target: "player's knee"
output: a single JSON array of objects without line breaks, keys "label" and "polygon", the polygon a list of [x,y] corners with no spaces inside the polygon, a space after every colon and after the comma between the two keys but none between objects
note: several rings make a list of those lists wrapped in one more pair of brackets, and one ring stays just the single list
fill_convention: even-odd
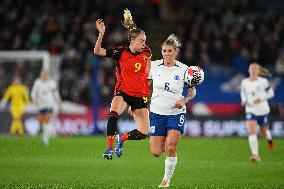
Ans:
[{"label": "player's knee", "polygon": [[46,116],[46,120],[47,122],[50,121],[52,116],[51,113],[47,113]]},{"label": "player's knee", "polygon": [[42,123],[48,123],[51,117],[49,114],[44,114],[42,118]]},{"label": "player's knee", "polygon": [[161,154],[159,153],[152,153],[152,155],[156,157],[160,157]]},{"label": "player's knee", "polygon": [[151,154],[156,157],[159,157],[163,152],[161,150],[157,149],[151,149]]},{"label": "player's knee", "polygon": [[265,132],[261,131],[260,134],[261,137],[265,137],[266,136]]},{"label": "player's knee", "polygon": [[267,136],[266,135],[266,128],[264,126],[260,128],[260,135],[263,137]]},{"label": "player's knee", "polygon": [[176,145],[174,143],[171,143],[167,144],[166,150],[168,155],[170,155],[168,154],[172,155],[176,154]]}]

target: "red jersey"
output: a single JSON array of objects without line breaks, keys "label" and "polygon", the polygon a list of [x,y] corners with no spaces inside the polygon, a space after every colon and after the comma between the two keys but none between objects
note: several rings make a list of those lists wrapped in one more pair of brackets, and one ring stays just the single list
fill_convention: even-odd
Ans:
[{"label": "red jersey", "polygon": [[148,76],[148,72],[147,68],[150,61],[151,55],[151,51],[149,47],[145,47],[145,48],[142,52],[135,54],[131,52],[128,46],[117,46],[107,50],[106,57],[114,58],[118,62],[117,66],[117,70],[116,74],[120,74],[120,77],[117,76],[117,79],[120,78],[120,85],[118,82],[115,87],[120,86],[121,90],[130,96],[137,97],[144,97],[150,95],[150,91],[147,78]]},{"label": "red jersey", "polygon": [[116,95],[119,90],[121,90],[121,75],[119,67],[116,67],[116,82],[114,90],[114,97]]}]

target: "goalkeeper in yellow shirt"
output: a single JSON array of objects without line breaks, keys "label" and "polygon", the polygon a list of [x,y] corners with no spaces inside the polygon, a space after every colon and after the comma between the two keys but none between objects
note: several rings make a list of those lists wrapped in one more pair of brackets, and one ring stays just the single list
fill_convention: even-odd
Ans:
[{"label": "goalkeeper in yellow shirt", "polygon": [[12,116],[12,122],[10,128],[10,133],[15,134],[19,134],[17,135],[22,136],[24,135],[24,131],[23,126],[22,117],[24,110],[25,105],[26,105],[30,102],[27,89],[21,82],[19,78],[15,77],[17,78],[14,78],[13,82],[8,88],[5,92],[0,104],[2,110],[6,105],[9,100],[10,100],[11,104],[10,103],[10,108]]}]

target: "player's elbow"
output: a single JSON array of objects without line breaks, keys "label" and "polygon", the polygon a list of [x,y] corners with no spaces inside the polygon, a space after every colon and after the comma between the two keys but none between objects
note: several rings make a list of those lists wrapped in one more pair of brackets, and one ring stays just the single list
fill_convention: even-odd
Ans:
[{"label": "player's elbow", "polygon": [[104,56],[104,55],[103,51],[98,48],[94,48],[94,54],[100,56]]},{"label": "player's elbow", "polygon": [[96,48],[94,48],[94,53],[95,55],[99,55],[99,50]]}]

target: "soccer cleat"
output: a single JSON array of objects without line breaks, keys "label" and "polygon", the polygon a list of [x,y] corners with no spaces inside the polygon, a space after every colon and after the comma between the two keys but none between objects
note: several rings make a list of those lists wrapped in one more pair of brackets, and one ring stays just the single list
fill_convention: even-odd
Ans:
[{"label": "soccer cleat", "polygon": [[107,159],[108,160],[112,160],[113,149],[110,147],[109,146],[103,154],[103,157]]},{"label": "soccer cleat", "polygon": [[168,179],[163,179],[161,183],[158,187],[159,188],[166,188],[170,186],[170,180]]},{"label": "soccer cleat", "polygon": [[123,143],[120,137],[122,135],[118,134],[116,137],[116,145],[115,152],[117,157],[121,157],[122,156],[123,144]]},{"label": "soccer cleat", "polygon": [[271,139],[269,142],[268,140],[268,149],[273,150],[274,148],[274,143]]},{"label": "soccer cleat", "polygon": [[260,163],[261,161],[260,157],[257,155],[252,155],[250,158],[251,161],[253,162]]}]

